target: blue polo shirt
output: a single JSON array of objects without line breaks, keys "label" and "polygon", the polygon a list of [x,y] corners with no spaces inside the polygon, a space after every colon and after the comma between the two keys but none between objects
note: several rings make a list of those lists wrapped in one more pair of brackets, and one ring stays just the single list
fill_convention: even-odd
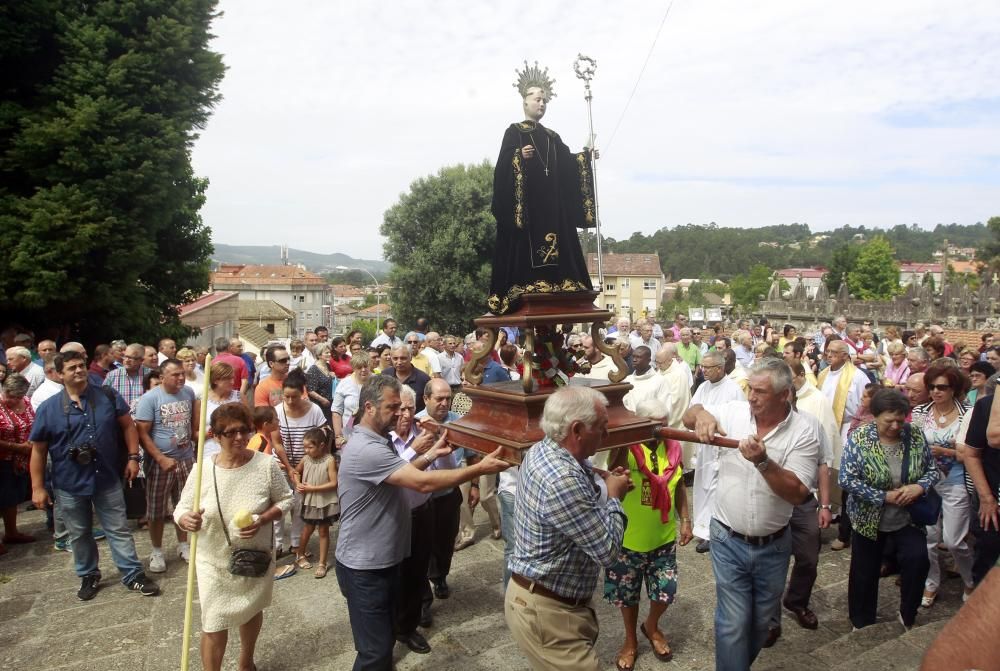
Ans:
[{"label": "blue polo shirt", "polygon": [[[52,479],[54,488],[76,496],[92,496],[109,488],[121,486],[120,464],[123,458],[118,440],[118,417],[130,414],[129,406],[118,393],[109,387],[104,388],[113,394],[114,402],[100,389],[88,384],[82,395],[80,405],[73,401],[65,390],[44,401],[37,410],[29,441],[46,442],[52,462]],[[97,458],[87,465],[80,465],[69,457],[70,447],[82,445],[88,441],[97,449]]]}]

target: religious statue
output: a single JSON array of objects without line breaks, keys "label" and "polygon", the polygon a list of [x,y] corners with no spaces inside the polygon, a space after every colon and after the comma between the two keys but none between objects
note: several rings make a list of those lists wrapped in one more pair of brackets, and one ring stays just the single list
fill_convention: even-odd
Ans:
[{"label": "religious statue", "polygon": [[559,293],[589,291],[593,289],[576,229],[596,227],[596,219],[590,149],[573,154],[557,134],[539,123],[554,95],[547,67],[543,70],[525,63],[525,68],[514,85],[522,96],[525,121],[511,124],[505,132],[495,169],[492,211],[497,223],[497,234],[488,307],[493,314],[502,315],[516,309],[523,295],[531,293]]}]

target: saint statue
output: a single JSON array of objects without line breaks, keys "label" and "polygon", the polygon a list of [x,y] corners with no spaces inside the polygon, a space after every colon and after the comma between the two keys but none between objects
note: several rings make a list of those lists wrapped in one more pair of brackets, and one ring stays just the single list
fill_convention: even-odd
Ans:
[{"label": "saint statue", "polygon": [[517,308],[522,295],[530,293],[558,293],[588,291],[593,289],[576,229],[596,227],[590,150],[573,154],[554,131],[539,124],[554,93],[548,71],[526,63],[515,85],[522,97],[525,120],[507,127],[495,169],[492,211],[497,223],[497,234],[488,307],[494,315],[503,315]]}]

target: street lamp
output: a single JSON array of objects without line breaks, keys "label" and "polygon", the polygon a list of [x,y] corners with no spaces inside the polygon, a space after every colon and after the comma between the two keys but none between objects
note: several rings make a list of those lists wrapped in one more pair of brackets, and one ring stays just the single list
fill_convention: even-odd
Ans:
[{"label": "street lamp", "polygon": [[376,277],[368,269],[361,267],[336,266],[335,268],[342,271],[355,270],[363,271],[369,275],[375,283],[376,287],[376,333],[380,327],[381,320],[380,317],[380,285]]}]

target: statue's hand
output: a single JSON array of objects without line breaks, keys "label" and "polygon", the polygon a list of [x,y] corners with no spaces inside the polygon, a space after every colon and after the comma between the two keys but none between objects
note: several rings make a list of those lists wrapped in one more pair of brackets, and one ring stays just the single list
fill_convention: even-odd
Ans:
[{"label": "statue's hand", "polygon": [[535,152],[535,148],[531,145],[527,145],[522,148],[522,155],[524,159],[529,159],[533,158]]}]

